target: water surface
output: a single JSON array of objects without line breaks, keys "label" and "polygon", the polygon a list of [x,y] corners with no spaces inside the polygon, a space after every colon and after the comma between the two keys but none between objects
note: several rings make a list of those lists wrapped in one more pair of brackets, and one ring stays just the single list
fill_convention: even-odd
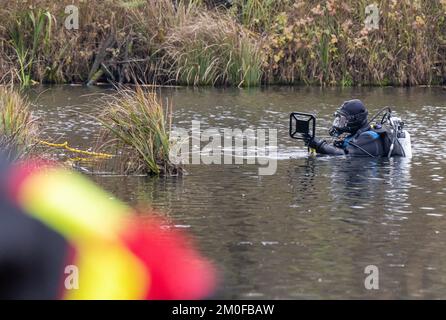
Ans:
[{"label": "water surface", "polygon": [[[266,89],[161,89],[161,95],[175,106],[175,126],[190,129],[192,119],[201,121],[202,128],[272,128],[278,130],[278,172],[271,176],[258,176],[258,167],[251,165],[192,165],[187,167],[188,175],[181,177],[156,178],[136,177],[95,176],[94,180],[120,198],[132,204],[143,203],[150,204],[174,220],[176,227],[186,229],[192,234],[202,251],[217,264],[223,277],[220,295],[225,298],[304,298],[446,298],[446,185],[445,181],[446,115],[446,91],[439,88],[364,88],[354,89],[284,88],[275,87]],[[306,111],[318,115],[318,136],[326,136],[333,112],[345,99],[361,98],[372,113],[385,106],[391,106],[405,121],[407,130],[411,133],[414,157],[410,159],[350,159],[343,157],[309,157],[303,145],[288,138],[288,116],[291,111]],[[53,139],[68,140],[73,146],[88,147],[92,145],[99,126],[88,114],[97,114],[104,107],[97,99],[98,94],[109,93],[106,89],[63,86],[38,89],[30,94],[36,102],[34,108],[44,123],[45,134]],[[380,290],[369,291],[364,288],[364,267],[375,264],[380,270]]]}]

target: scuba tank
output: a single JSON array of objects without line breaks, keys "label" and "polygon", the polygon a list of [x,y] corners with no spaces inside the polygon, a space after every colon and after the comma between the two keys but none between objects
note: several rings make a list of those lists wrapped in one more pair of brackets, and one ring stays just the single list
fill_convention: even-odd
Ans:
[{"label": "scuba tank", "polygon": [[389,152],[388,157],[390,157],[395,146],[394,144],[397,143],[401,149],[404,157],[411,158],[412,156],[411,141],[409,132],[406,130],[404,130],[404,122],[402,122],[400,118],[389,115],[389,122],[392,128],[392,133],[394,136],[394,141],[391,146],[391,150]]},{"label": "scuba tank", "polygon": [[[404,123],[400,118],[393,115],[391,110],[389,107],[385,107],[376,113],[369,122],[370,123],[374,120],[380,115],[383,114],[380,124],[377,126],[383,129],[379,130],[375,130],[381,133],[385,133],[384,140],[384,147],[389,158],[393,156],[400,156],[410,158],[412,157],[411,140],[410,135],[408,131],[404,129]],[[385,112],[383,115],[384,110]]]}]

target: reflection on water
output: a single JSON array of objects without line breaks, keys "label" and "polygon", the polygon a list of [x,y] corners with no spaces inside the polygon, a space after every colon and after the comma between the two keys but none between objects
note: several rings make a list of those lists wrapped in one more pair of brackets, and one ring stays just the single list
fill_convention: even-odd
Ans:
[{"label": "reflection on water", "polygon": [[[257,176],[257,166],[239,165],[188,166],[189,175],[180,178],[95,177],[96,181],[119,197],[131,203],[149,203],[174,219],[178,228],[186,228],[193,234],[202,250],[218,264],[224,277],[221,295],[227,298],[446,298],[446,197],[445,171],[446,125],[446,90],[420,88],[412,89],[388,88],[368,89],[271,88],[250,90],[228,89],[162,89],[163,97],[172,101],[175,108],[175,126],[189,128],[192,120],[201,120],[202,130],[210,127],[249,128],[278,128],[279,160],[277,173],[272,176]],[[410,159],[354,159],[342,157],[308,157],[305,148],[287,137],[289,111],[304,111],[317,113],[319,136],[325,136],[334,110],[344,99],[362,98],[372,113],[384,106],[392,106],[405,121],[412,138],[414,157]],[[49,88],[37,98],[36,109],[47,127],[46,135],[70,141],[74,146],[90,146],[99,125],[85,114],[97,114],[102,109],[95,94],[105,90],[74,87]],[[380,291],[369,291],[364,288],[364,267],[375,264],[380,269]]]}]

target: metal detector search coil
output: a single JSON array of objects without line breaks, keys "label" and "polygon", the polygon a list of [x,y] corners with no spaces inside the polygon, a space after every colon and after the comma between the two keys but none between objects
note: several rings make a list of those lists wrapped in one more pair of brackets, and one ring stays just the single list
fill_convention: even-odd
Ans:
[{"label": "metal detector search coil", "polygon": [[306,140],[315,138],[316,128],[316,117],[312,114],[296,112],[290,113],[290,122],[289,133],[291,138],[299,140]]}]

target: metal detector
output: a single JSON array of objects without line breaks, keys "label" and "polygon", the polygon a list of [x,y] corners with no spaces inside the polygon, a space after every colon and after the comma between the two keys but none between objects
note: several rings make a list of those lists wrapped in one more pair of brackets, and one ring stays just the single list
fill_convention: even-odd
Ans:
[{"label": "metal detector", "polygon": [[291,138],[299,140],[310,140],[315,137],[316,129],[316,117],[312,114],[296,112],[290,113],[290,120],[289,133]]}]

